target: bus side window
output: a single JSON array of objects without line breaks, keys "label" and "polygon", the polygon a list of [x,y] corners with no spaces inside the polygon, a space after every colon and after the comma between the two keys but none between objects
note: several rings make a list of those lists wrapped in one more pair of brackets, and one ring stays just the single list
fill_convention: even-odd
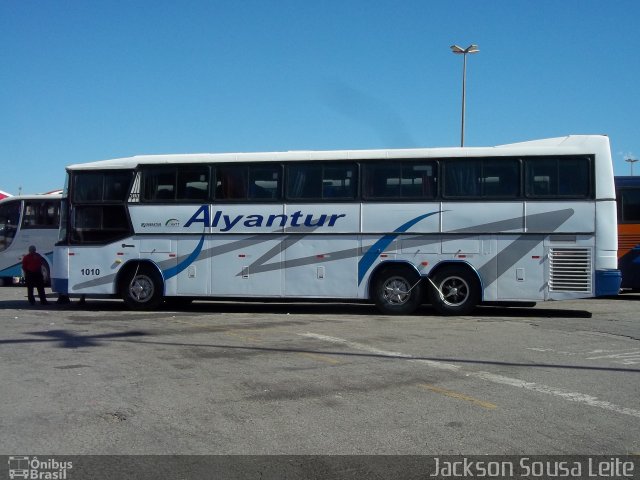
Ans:
[{"label": "bus side window", "polygon": [[246,190],[247,183],[246,176],[246,167],[224,166],[218,168],[218,178],[219,182],[216,189],[216,199],[226,199],[235,200],[246,199],[247,195]]},{"label": "bus side window", "polygon": [[323,169],[322,182],[322,198],[329,199],[340,199],[349,200],[355,198],[356,192],[357,181],[356,177],[357,173],[357,169],[354,165],[346,164],[344,165],[328,166]]},{"label": "bus side window", "polygon": [[480,195],[481,162],[477,159],[450,159],[445,164],[445,174],[444,197],[476,197]]},{"label": "bus side window", "polygon": [[487,197],[510,198],[514,198],[518,196],[520,187],[519,174],[519,164],[517,160],[513,159],[482,159],[482,195]]},{"label": "bus side window", "polygon": [[279,199],[281,195],[281,185],[280,181],[281,175],[281,167],[278,165],[258,165],[249,167],[249,199],[270,199],[272,200]]},{"label": "bus side window", "polygon": [[591,194],[591,184],[590,161],[587,157],[571,156],[567,157],[559,156],[557,157],[533,157],[525,158],[525,192],[528,197],[563,197],[586,198]]},{"label": "bus side window", "polygon": [[143,180],[144,184],[143,197],[144,200],[154,202],[152,201],[175,200],[176,169],[158,168],[150,168],[143,170]]},{"label": "bus side window", "polygon": [[314,165],[289,165],[287,171],[287,197],[291,199],[310,199],[322,197],[322,167]]},{"label": "bus side window", "polygon": [[379,164],[371,164],[365,166],[365,197],[373,199],[380,199],[400,196],[400,187],[401,169],[400,165],[391,166]]},{"label": "bus side window", "polygon": [[174,199],[173,190],[167,187],[163,187],[165,188],[159,188],[156,193],[155,195],[155,199],[159,200],[166,199]]},{"label": "bus side window", "polygon": [[177,193],[176,197],[178,201],[193,200],[203,201],[209,198],[209,166],[197,165],[192,166],[185,166],[179,169],[177,173]]},{"label": "bus side window", "polygon": [[557,185],[557,160],[550,158],[530,158],[525,160],[525,192],[528,197],[548,197],[556,195],[558,190]]}]

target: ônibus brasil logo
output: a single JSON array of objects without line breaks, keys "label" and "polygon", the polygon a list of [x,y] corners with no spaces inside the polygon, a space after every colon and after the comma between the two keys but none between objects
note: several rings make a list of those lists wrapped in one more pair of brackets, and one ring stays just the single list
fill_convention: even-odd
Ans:
[{"label": "\u00f4nibus brasil logo", "polygon": [[69,461],[61,461],[51,458],[47,458],[42,460],[37,457],[21,456],[9,456],[8,462],[9,474],[10,479],[20,478],[38,480],[64,480],[68,479],[68,471],[73,468],[73,462]]}]

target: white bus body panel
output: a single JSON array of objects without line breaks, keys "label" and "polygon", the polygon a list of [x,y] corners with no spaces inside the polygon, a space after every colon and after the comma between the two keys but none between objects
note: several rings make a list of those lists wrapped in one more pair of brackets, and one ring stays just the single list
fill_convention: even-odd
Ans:
[{"label": "white bus body panel", "polygon": [[211,295],[241,297],[255,296],[276,297],[282,296],[282,272],[281,268],[282,258],[281,248],[282,236],[262,235],[259,239],[253,240],[249,237],[237,235],[214,235],[210,243],[213,251],[217,250],[222,252],[211,257]]},{"label": "white bus body panel", "polygon": [[358,240],[349,236],[330,236],[291,238],[286,241],[284,272],[285,286],[285,295],[293,297],[324,298],[358,298],[357,274],[358,266]]},{"label": "white bus body panel", "polygon": [[600,232],[609,232],[609,235],[602,235],[598,236],[598,243],[596,246],[596,259],[595,270],[601,270],[616,269],[618,265],[617,251],[618,245],[618,235],[616,205],[615,200],[607,201],[597,202],[595,207],[596,211],[596,230]]},{"label": "white bus body panel", "polygon": [[[595,200],[526,201],[450,201],[419,203],[384,202],[346,203],[293,203],[166,205],[127,204],[135,236],[104,247],[86,247],[96,253],[83,256],[83,247],[68,247],[68,263],[69,293],[116,293],[115,275],[128,261],[139,258],[153,262],[165,278],[165,295],[203,296],[341,298],[368,298],[371,275],[384,262],[403,262],[425,277],[443,262],[463,262],[477,271],[483,287],[483,300],[538,300],[589,297],[595,294],[595,269],[616,269],[615,199],[608,138],[597,136],[573,136],[497,147],[344,152],[286,152],[272,153],[134,157],[71,167],[81,170],[135,167],[142,164],[311,160],[325,160],[405,158],[489,157],[529,155],[595,155]],[[578,291],[569,291],[573,281],[580,283]],[[90,276],[97,268],[101,273],[98,279]]]}]

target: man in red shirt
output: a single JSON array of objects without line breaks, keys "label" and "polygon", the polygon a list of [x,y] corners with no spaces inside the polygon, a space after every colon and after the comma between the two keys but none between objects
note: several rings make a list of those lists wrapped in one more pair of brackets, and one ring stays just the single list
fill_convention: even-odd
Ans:
[{"label": "man in red shirt", "polygon": [[44,290],[44,280],[42,270],[44,263],[44,259],[36,251],[36,247],[32,245],[28,248],[29,253],[22,258],[22,268],[24,273],[27,290],[28,301],[32,305],[36,304],[33,292],[34,287],[37,289],[41,304],[44,305],[48,304]]}]

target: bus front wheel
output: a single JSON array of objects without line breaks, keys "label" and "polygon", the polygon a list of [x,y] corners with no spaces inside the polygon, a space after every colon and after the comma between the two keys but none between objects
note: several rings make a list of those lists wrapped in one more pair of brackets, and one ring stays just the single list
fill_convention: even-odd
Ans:
[{"label": "bus front wheel", "polygon": [[136,310],[149,310],[157,308],[162,301],[162,281],[159,274],[151,267],[143,265],[129,271],[121,285],[121,295],[126,305],[130,308]]},{"label": "bus front wheel", "polygon": [[440,314],[447,315],[467,315],[473,310],[480,300],[480,288],[478,280],[472,272],[467,268],[456,266],[447,266],[436,272],[431,281],[430,296],[432,305]]},{"label": "bus front wheel", "polygon": [[423,286],[421,277],[407,268],[397,267],[393,267],[387,269],[379,274],[375,281],[373,297],[377,307],[383,314],[398,314],[405,315],[413,313],[423,301]]}]

